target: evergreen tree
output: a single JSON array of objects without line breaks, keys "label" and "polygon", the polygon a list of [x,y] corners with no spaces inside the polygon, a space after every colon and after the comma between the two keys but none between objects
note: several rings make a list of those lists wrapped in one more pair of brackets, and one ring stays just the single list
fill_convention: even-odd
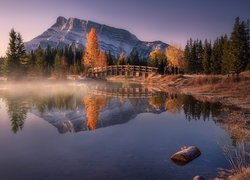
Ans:
[{"label": "evergreen tree", "polygon": [[249,32],[246,31],[248,31],[246,25],[244,21],[241,22],[240,18],[238,16],[235,21],[235,22],[232,34],[231,35],[231,45],[232,59],[232,63],[233,71],[235,71],[237,75],[245,69],[249,61],[249,39],[248,41]]},{"label": "evergreen tree", "polygon": [[211,73],[211,58],[212,50],[211,43],[207,41],[207,40],[206,38],[204,45],[204,49],[202,57],[202,64],[204,72],[204,73],[209,74]]},{"label": "evergreen tree", "polygon": [[190,68],[191,54],[191,52],[190,41],[187,41],[187,43],[185,47],[184,54],[184,70],[187,74],[188,73],[191,71]]},{"label": "evergreen tree", "polygon": [[9,45],[8,47],[7,54],[7,58],[4,63],[3,67],[3,71],[5,75],[15,79],[21,77],[26,73],[24,72],[27,61],[26,54],[24,44],[21,36],[20,33],[15,32],[15,31],[16,30],[12,29],[9,35],[10,35]]},{"label": "evergreen tree", "polygon": [[19,73],[21,74],[19,75],[26,75],[26,73],[28,69],[28,59],[26,55],[26,52],[24,44],[22,37],[20,33],[17,33],[16,41],[17,53],[18,62],[17,64]]},{"label": "evergreen tree", "polygon": [[130,56],[130,65],[140,65],[140,60],[138,51],[135,51],[131,53]]},{"label": "evergreen tree", "polygon": [[114,63],[114,59],[112,55],[110,50],[109,49],[107,56],[107,62],[109,66],[112,65],[116,64]]},{"label": "evergreen tree", "polygon": [[223,52],[224,38],[225,37],[220,37],[222,38],[217,38],[215,42],[214,43],[212,51],[211,60],[211,72],[214,74],[220,74],[222,70],[220,69],[222,69],[221,65],[222,65]]},{"label": "evergreen tree", "polygon": [[197,41],[192,42],[191,40],[190,43],[190,50],[191,48],[190,52],[189,67],[189,72],[192,73],[197,73],[198,71],[196,67],[197,63],[197,58],[198,60],[197,53]]},{"label": "evergreen tree", "polygon": [[18,65],[17,66],[18,62],[17,46],[16,44],[17,34],[14,29],[12,29],[9,35],[10,36],[8,49],[7,52],[7,58],[5,62],[4,61],[3,71],[6,76],[14,76]]},{"label": "evergreen tree", "polygon": [[36,58],[34,52],[35,51],[31,51],[28,55],[28,74],[34,76],[35,75],[35,71],[34,71],[36,63]]},{"label": "evergreen tree", "polygon": [[56,77],[60,78],[62,73],[62,59],[63,55],[59,52],[58,51],[55,57],[54,72],[56,76]]},{"label": "evergreen tree", "polygon": [[34,71],[35,71],[36,75],[40,77],[44,76],[44,69],[45,55],[43,49],[39,46],[37,50],[35,52],[35,59],[36,59]]},{"label": "evergreen tree", "polygon": [[194,70],[197,74],[197,72],[199,73],[203,72],[202,61],[203,51],[203,47],[201,39],[199,42],[197,39],[196,44],[196,49],[195,62],[195,66]]},{"label": "evergreen tree", "polygon": [[232,61],[232,56],[231,49],[230,45],[231,45],[229,40],[227,36],[227,34],[224,38],[224,42],[222,50],[223,51],[222,56],[221,73],[226,74],[227,74],[233,69],[232,64],[233,64]]},{"label": "evergreen tree", "polygon": [[250,22],[248,18],[246,25],[246,30],[245,31],[247,39],[247,46],[245,47],[248,47],[248,52],[247,63],[246,70],[250,70]]}]

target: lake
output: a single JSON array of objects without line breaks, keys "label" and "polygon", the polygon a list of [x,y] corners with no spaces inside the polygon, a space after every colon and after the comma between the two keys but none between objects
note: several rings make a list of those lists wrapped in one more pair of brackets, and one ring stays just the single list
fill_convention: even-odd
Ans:
[{"label": "lake", "polygon": [[[221,112],[222,105],[218,103],[200,102],[191,96],[169,92],[161,92],[154,88],[146,88],[140,85],[125,83],[111,83],[101,82],[97,83],[87,82],[66,82],[68,83],[28,84],[1,85],[0,100],[0,179],[6,180],[63,179],[152,179],[191,179],[198,174],[208,178],[216,177],[219,168],[230,168],[222,149],[223,144],[232,144],[233,140],[223,124],[217,122],[214,117],[218,116]],[[171,155],[178,151],[182,146],[196,145],[201,151],[201,156],[184,166],[177,165],[170,160]]]}]

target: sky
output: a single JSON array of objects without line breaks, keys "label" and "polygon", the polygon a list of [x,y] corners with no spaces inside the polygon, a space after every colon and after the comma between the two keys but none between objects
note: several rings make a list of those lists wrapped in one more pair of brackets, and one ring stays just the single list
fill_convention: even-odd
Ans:
[{"label": "sky", "polygon": [[9,33],[12,27],[18,32],[20,32],[25,42],[30,40],[39,35],[55,23],[58,16],[63,16],[67,18],[74,17],[86,20],[91,20],[103,24],[119,28],[124,28],[137,36],[140,40],[149,41],[160,40],[167,43],[173,44],[179,44],[185,47],[185,44],[190,37],[194,38],[214,40],[217,37],[226,33],[228,34],[231,32],[235,18],[238,16],[243,20],[250,19],[250,0],[0,0],[0,56],[4,56],[7,49],[9,38]]}]

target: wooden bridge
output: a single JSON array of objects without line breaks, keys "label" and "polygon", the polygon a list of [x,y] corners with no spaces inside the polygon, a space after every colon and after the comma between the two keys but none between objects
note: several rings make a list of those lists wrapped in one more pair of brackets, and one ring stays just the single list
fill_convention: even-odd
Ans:
[{"label": "wooden bridge", "polygon": [[158,68],[145,66],[124,65],[123,65],[114,65],[114,66],[96,67],[88,69],[87,76],[87,77],[94,78],[101,78],[109,76],[119,76],[117,75],[136,77],[148,77],[150,74],[154,74],[158,72]]}]

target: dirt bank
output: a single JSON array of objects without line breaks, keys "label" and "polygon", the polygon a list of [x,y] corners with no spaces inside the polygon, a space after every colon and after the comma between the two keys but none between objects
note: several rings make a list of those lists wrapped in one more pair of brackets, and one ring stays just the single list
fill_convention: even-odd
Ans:
[{"label": "dirt bank", "polygon": [[[126,78],[131,82],[138,82],[147,86],[157,88],[163,91],[167,91],[170,89],[180,92],[180,93],[192,95],[197,98],[206,100],[207,101],[215,101],[220,102],[226,105],[232,105],[236,107],[250,111],[250,72],[243,72],[239,78],[233,77],[229,77],[225,75],[191,75],[169,76],[161,76],[159,75],[146,78]],[[122,81],[122,78],[110,79],[113,80],[117,80]]]}]

